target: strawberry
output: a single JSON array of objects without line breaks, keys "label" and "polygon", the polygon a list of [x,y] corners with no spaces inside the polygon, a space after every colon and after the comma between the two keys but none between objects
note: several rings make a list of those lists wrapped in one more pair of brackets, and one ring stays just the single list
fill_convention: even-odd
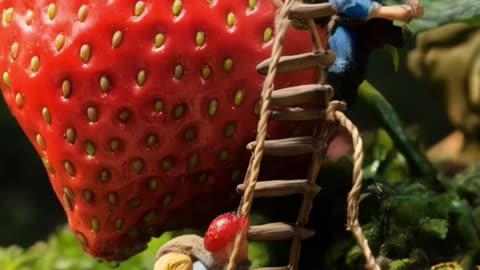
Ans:
[{"label": "strawberry", "polygon": [[[43,0],[2,0],[0,4],[1,17],[0,34],[0,85],[2,93],[12,113],[43,160],[54,190],[65,209],[69,224],[87,253],[106,260],[123,260],[141,251],[150,237],[158,235],[165,230],[203,224],[236,203],[235,187],[241,180],[249,158],[244,145],[254,139],[258,118],[255,111],[264,78],[254,70],[257,64],[271,55],[275,7],[272,0],[159,0],[131,1],[71,0],[67,1]],[[284,52],[289,55],[311,51],[310,33],[292,30],[288,34]],[[314,82],[317,76],[312,70],[282,77],[275,82],[277,88]],[[288,123],[272,125],[268,135],[273,138],[288,135],[292,132]]]},{"label": "strawberry", "polygon": [[234,242],[236,235],[240,232],[245,232],[246,234],[249,224],[249,222],[247,217],[237,215],[234,213],[227,213],[219,216],[212,221],[206,232],[204,241],[205,243],[205,249],[211,252],[216,253],[220,252],[224,250],[230,246]]}]

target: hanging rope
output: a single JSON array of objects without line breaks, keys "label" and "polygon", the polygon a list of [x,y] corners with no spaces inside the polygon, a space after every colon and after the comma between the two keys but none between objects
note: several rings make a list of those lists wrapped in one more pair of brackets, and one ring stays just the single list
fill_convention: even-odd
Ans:
[{"label": "hanging rope", "polygon": [[354,124],[349,120],[345,114],[340,111],[335,111],[334,114],[335,119],[350,133],[352,138],[354,149],[353,160],[354,158],[353,171],[353,185],[348,195],[347,202],[347,229],[351,231],[365,257],[366,263],[366,268],[370,270],[381,270],[380,266],[378,265],[374,256],[368,244],[368,241],[364,235],[358,219],[359,215],[359,196],[361,191],[363,176],[362,166],[363,160],[363,142],[358,130]]},{"label": "hanging rope", "polygon": [[[282,54],[284,38],[291,22],[288,18],[289,11],[295,0],[286,0],[284,4],[276,15],[275,22],[275,30],[276,34],[272,50],[272,54],[268,72],[263,85],[260,118],[257,128],[257,134],[255,147],[249,168],[249,172],[247,175],[246,184],[247,184],[240,210],[240,215],[248,216],[250,212],[254,196],[255,188],[259,173],[264,151],[264,145],[267,133],[268,123],[271,111],[269,110],[272,90],[274,90],[274,81],[277,71],[277,65]],[[227,270],[235,270],[236,260],[240,246],[241,239],[240,234],[236,237],[233,249],[231,253],[228,265]]]}]

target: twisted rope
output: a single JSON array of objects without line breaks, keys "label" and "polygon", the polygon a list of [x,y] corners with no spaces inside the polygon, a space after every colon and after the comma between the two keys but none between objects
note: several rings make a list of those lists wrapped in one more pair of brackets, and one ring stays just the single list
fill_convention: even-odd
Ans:
[{"label": "twisted rope", "polygon": [[[258,122],[257,131],[256,143],[248,173],[246,181],[247,185],[241,207],[239,213],[241,215],[248,216],[250,212],[254,196],[255,188],[259,173],[264,151],[264,145],[267,133],[268,123],[271,112],[269,109],[271,100],[271,94],[274,89],[274,81],[277,71],[277,65],[281,57],[285,35],[291,22],[288,18],[289,11],[295,0],[286,0],[280,10],[276,15],[275,22],[275,30],[276,34],[272,50],[271,63],[270,61],[268,73],[264,81],[262,92],[262,99],[259,123]],[[227,266],[227,270],[235,270],[236,260],[239,251],[241,240],[241,234],[238,234],[234,243],[233,249],[230,255],[229,262]]]},{"label": "twisted rope", "polygon": [[363,176],[362,166],[363,160],[363,142],[358,130],[354,124],[349,120],[345,114],[339,111],[335,111],[334,114],[335,119],[339,122],[341,126],[345,128],[351,135],[354,147],[354,152],[353,156],[354,160],[353,175],[353,185],[348,195],[347,202],[347,229],[351,231],[365,257],[366,263],[366,268],[370,270],[381,270],[380,266],[378,265],[374,256],[368,244],[368,242],[359,223],[358,217],[359,215],[359,196],[361,191]]}]

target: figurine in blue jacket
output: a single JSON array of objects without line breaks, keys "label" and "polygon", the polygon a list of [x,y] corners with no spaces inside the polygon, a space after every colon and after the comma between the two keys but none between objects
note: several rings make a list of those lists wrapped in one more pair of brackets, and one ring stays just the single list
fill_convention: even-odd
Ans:
[{"label": "figurine in blue jacket", "polygon": [[423,8],[419,0],[409,0],[404,4],[394,5],[388,6],[384,5],[382,0],[327,0],[332,4],[337,7],[339,19],[332,31],[329,42],[330,49],[336,53],[336,61],[329,70],[328,81],[335,89],[335,99],[344,100],[350,108],[356,97],[359,85],[362,83],[366,76],[366,72],[369,56],[374,49],[382,48],[386,43],[399,48],[404,45],[407,33],[406,28],[395,26],[392,21],[397,21],[408,22],[413,19],[423,16]]}]

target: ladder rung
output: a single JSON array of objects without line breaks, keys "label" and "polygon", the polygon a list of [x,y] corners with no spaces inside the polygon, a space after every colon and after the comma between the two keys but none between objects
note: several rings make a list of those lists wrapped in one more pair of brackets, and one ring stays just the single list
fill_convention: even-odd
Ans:
[{"label": "ladder rung", "polygon": [[[293,195],[298,194],[303,194],[307,193],[316,194],[322,189],[319,186],[309,183],[308,180],[272,180],[270,181],[260,181],[256,183],[254,196],[255,198],[270,197],[280,197]],[[237,192],[244,192],[246,188],[246,184],[240,184],[237,188]]]},{"label": "ladder rung", "polygon": [[296,225],[291,225],[286,223],[280,222],[275,223],[271,223],[262,225],[251,226],[248,233],[248,238],[251,240],[260,240],[264,241],[281,240],[285,240],[297,237],[302,240],[312,237],[315,233],[315,231],[311,229],[307,229]]},{"label": "ladder rung", "polygon": [[[330,52],[320,53],[316,54],[316,53],[311,52],[309,53],[300,54],[296,55],[284,56],[280,57],[280,59],[277,65],[277,73],[285,73],[299,71],[319,66],[327,67],[333,64],[335,60],[335,56]],[[263,61],[257,66],[257,70],[260,74],[265,75],[267,74],[271,58]]]},{"label": "ladder rung", "polygon": [[333,88],[329,85],[312,84],[304,85],[297,86],[276,90],[272,92],[271,101],[272,106],[292,106],[312,102],[318,103],[319,102],[326,103],[332,98],[333,94]]},{"label": "ladder rung", "polygon": [[[294,137],[292,138],[281,139],[273,140],[266,140],[264,144],[264,155],[283,156],[287,156],[302,155],[312,153],[313,151],[312,137]],[[256,145],[256,141],[247,144],[247,149],[254,150]]]},{"label": "ladder rung", "polygon": [[323,109],[305,109],[298,107],[296,108],[288,108],[284,110],[280,111],[275,110],[271,112],[271,119],[275,120],[284,121],[304,121],[322,118],[323,117],[325,116],[325,110]]},{"label": "ladder rung", "polygon": [[306,3],[295,2],[292,6],[290,10],[289,19],[311,19],[324,17],[328,17],[337,14],[337,8],[333,5],[329,3],[305,4]]}]

